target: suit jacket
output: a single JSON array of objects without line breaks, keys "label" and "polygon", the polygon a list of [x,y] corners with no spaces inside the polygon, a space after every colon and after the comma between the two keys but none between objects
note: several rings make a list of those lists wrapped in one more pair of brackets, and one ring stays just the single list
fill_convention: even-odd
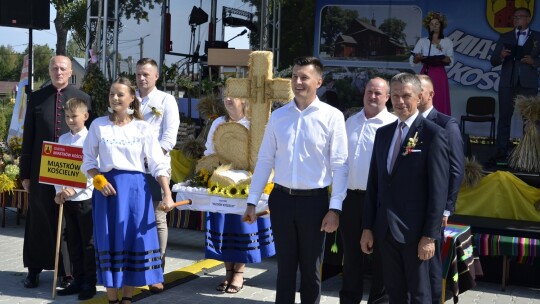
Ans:
[{"label": "suit jacket", "polygon": [[[529,55],[534,59],[534,64],[532,65],[522,63],[518,60],[513,61],[513,56],[507,56],[504,61],[501,59],[500,54],[505,45],[513,47],[517,45],[517,39],[515,29],[501,35],[491,56],[491,64],[494,66],[502,65],[500,77],[499,87],[511,87],[517,85],[518,79],[521,87],[528,88],[538,88],[538,77],[539,77],[537,69],[540,65],[540,32],[534,31],[529,28],[529,29],[526,41],[523,47],[523,55]],[[515,50],[512,50],[513,54],[519,53]],[[513,70],[512,67],[513,63],[515,64]]]},{"label": "suit jacket", "polygon": [[418,115],[404,140],[404,144],[418,131],[418,143],[414,149],[419,151],[404,155],[400,153],[397,158],[391,175],[387,169],[387,162],[389,150],[398,121],[378,129],[376,134],[372,156],[364,205],[363,224],[363,229],[372,229],[376,239],[382,239],[389,229],[395,240],[401,243],[417,243],[422,236],[439,239],[441,234],[441,220],[448,193],[448,180],[449,170],[448,149],[444,129]]},{"label": "suit jacket", "polygon": [[460,189],[464,174],[464,156],[463,141],[458,123],[456,119],[452,117],[439,112],[434,107],[429,113],[426,118],[439,126],[445,130],[448,143],[449,153],[449,177],[448,194],[445,208],[444,210],[448,211],[452,214],[455,210],[455,203]]}]

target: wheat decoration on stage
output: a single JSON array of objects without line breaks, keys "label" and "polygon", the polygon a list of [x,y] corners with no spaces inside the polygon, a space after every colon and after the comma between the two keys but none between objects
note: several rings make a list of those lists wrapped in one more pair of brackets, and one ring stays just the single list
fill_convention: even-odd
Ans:
[{"label": "wheat decoration on stage", "polygon": [[524,135],[522,139],[509,156],[508,164],[511,168],[528,172],[540,172],[540,134],[539,130],[540,126],[540,96],[528,96],[518,95],[515,99],[515,107],[524,119]]}]

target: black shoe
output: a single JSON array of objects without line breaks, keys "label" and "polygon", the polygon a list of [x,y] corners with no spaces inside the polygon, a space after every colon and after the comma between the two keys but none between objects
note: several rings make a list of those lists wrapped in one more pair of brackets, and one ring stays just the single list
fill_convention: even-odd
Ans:
[{"label": "black shoe", "polygon": [[371,294],[368,300],[368,304],[380,304],[385,303],[385,304],[389,303],[389,298],[387,294],[385,292],[385,294],[377,296],[373,296],[372,298]]},{"label": "black shoe", "polygon": [[39,274],[31,274],[29,273],[23,282],[25,288],[35,288],[39,286]]},{"label": "black shoe", "polygon": [[57,294],[60,296],[71,295],[79,293],[81,290],[81,285],[76,283],[77,282],[73,282],[67,287],[63,289],[57,291]]},{"label": "black shoe", "polygon": [[96,293],[96,287],[94,286],[83,286],[80,291],[78,296],[78,300],[87,300],[93,298],[93,297]]},{"label": "black shoe", "polygon": [[65,276],[61,279],[59,288],[60,287],[64,289],[67,289],[74,281],[73,277],[71,276]]}]

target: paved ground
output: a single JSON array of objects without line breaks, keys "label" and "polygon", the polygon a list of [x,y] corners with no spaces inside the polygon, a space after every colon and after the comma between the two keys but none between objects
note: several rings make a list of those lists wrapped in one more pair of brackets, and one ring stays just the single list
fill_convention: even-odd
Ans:
[{"label": "paved ground", "polygon": [[[221,264],[211,261],[204,261],[204,234],[198,231],[170,229],[168,257],[166,266],[167,278],[172,280],[182,277],[186,278],[171,283],[171,287],[161,294],[152,295],[146,290],[140,291],[136,298],[138,303],[159,304],[159,303],[210,304],[218,303],[237,304],[274,303],[275,294],[274,288],[276,273],[276,262],[274,258],[267,259],[261,264],[249,265],[245,273],[245,284],[243,290],[236,295],[220,293],[214,290],[215,286],[220,283],[221,277],[225,272]],[[14,212],[8,210],[7,214],[6,228],[0,228],[0,295],[0,304],[7,303],[77,303],[76,296],[57,297],[54,301],[51,297],[53,271],[49,271],[42,273],[40,286],[35,289],[26,289],[21,285],[27,271],[22,266],[22,252],[24,228],[24,221],[20,226],[16,225]],[[460,296],[460,303],[500,304],[505,303],[540,303],[540,288],[529,288],[510,285],[503,293],[498,284],[479,282],[475,289],[466,292]],[[342,280],[339,276],[323,282],[323,289],[321,303],[328,303],[335,304],[339,303],[338,292]],[[97,296],[87,303],[106,303],[103,288],[99,287]],[[300,303],[298,293],[296,302]],[[366,281],[366,289],[370,281]],[[199,273],[194,276],[190,273]],[[363,297],[367,300],[367,294]]]}]

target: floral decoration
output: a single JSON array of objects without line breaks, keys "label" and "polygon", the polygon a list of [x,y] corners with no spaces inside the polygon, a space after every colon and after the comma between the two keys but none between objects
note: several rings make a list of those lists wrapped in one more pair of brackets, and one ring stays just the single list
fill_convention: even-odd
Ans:
[{"label": "floral decoration", "polygon": [[108,182],[106,178],[101,174],[98,174],[94,176],[93,180],[93,184],[96,190],[101,191]]},{"label": "floral decoration", "polygon": [[401,154],[404,155],[404,156],[412,153],[418,142],[418,132],[416,132],[414,136],[414,137],[409,138],[407,144],[403,153]]},{"label": "floral decoration", "polygon": [[333,253],[338,253],[337,236],[337,230],[333,233],[335,234],[334,238],[334,242],[332,246],[331,247],[330,251]]},{"label": "floral decoration", "polygon": [[7,141],[7,146],[3,146],[0,150],[0,192],[13,192],[13,189],[20,188],[19,171],[19,160],[22,150],[22,138],[17,136],[13,136]]},{"label": "floral decoration", "polygon": [[431,20],[436,19],[440,22],[441,26],[441,29],[443,29],[447,27],[448,23],[446,18],[442,13],[433,11],[430,11],[426,16],[422,22],[423,26],[425,27],[429,27]]},{"label": "floral decoration", "polygon": [[154,107],[151,107],[151,110],[152,114],[156,116],[156,117],[160,117],[162,114],[162,110],[161,112],[158,108]]}]

